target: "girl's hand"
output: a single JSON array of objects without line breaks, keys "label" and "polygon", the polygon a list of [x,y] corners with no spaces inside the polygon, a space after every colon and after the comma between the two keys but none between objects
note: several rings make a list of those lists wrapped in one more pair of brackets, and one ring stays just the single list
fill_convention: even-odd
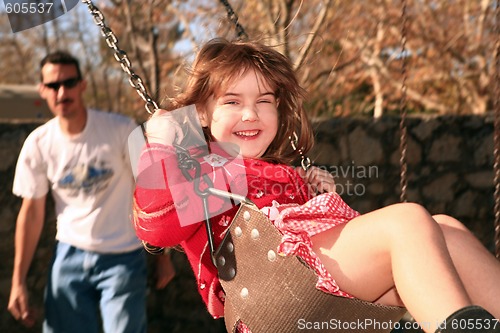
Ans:
[{"label": "girl's hand", "polygon": [[165,288],[168,284],[175,276],[176,272],[171,259],[171,253],[168,252],[157,256],[156,277],[156,289],[161,289]]},{"label": "girl's hand", "polygon": [[158,109],[148,121],[144,124],[147,137],[149,143],[157,143],[169,146],[171,146],[175,143],[180,144],[183,138],[184,138],[184,134],[180,124],[174,116],[172,112],[161,109]]},{"label": "girl's hand", "polygon": [[301,175],[308,186],[310,192],[314,195],[323,193],[328,192],[336,192],[334,177],[326,170],[318,167],[312,166],[306,171],[301,167],[296,168],[297,172]]}]

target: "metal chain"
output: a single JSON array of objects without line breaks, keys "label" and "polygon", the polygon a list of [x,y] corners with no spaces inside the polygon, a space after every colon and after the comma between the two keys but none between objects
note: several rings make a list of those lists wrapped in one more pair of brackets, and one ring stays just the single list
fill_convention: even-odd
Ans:
[{"label": "metal chain", "polygon": [[406,58],[407,28],[407,20],[408,20],[406,12],[407,6],[407,0],[401,0],[402,5],[401,14],[401,61],[402,59],[401,73],[402,77],[400,106],[401,117],[399,126],[400,130],[400,189],[401,187],[400,202],[407,202],[407,188],[408,184],[407,171],[408,168],[407,163],[407,129],[406,125],[407,109],[407,62]]},{"label": "metal chain", "polygon": [[235,28],[237,35],[238,39],[243,40],[248,40],[248,36],[243,27],[239,22],[238,16],[232,8],[232,7],[227,0],[220,0],[220,1],[225,7],[227,12],[228,18],[235,26]]},{"label": "metal chain", "polygon": [[494,122],[494,184],[495,188],[494,195],[494,234],[495,252],[496,258],[500,260],[500,38],[498,37],[500,34],[500,8],[499,10],[500,1],[496,1],[494,16],[495,14],[495,25],[494,27],[497,38],[493,52],[495,56],[494,67],[494,83],[493,100]]},{"label": "metal chain", "polygon": [[111,48],[114,52],[114,57],[120,64],[123,70],[129,77],[129,82],[132,87],[135,88],[139,96],[144,100],[146,109],[148,113],[153,114],[155,110],[159,108],[157,104],[149,95],[141,77],[134,72],[130,61],[125,51],[119,48],[118,43],[118,39],[111,29],[106,25],[104,16],[100,10],[93,4],[91,0],[82,0],[83,3],[87,5],[89,11],[93,17],[95,24],[100,27],[102,36],[104,37],[109,48]]}]

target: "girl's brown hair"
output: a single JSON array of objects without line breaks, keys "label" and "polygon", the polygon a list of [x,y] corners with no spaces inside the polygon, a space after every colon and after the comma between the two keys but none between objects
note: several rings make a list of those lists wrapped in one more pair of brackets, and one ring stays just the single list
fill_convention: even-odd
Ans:
[{"label": "girl's brown hair", "polygon": [[[261,75],[275,92],[275,96],[279,102],[278,106],[279,122],[278,132],[262,158],[271,161],[285,163],[291,163],[298,155],[291,146],[290,139],[296,133],[298,137],[297,148],[302,150],[304,154],[310,149],[313,143],[313,131],[307,116],[303,108],[303,103],[305,92],[299,83],[290,61],[283,55],[269,46],[254,42],[242,42],[238,41],[230,42],[224,39],[218,38],[207,42],[199,52],[190,71],[190,75],[183,93],[174,98],[171,107],[176,108],[193,104],[202,107],[210,97],[216,98],[225,91],[233,81],[249,70],[253,70]],[[207,130],[207,137],[211,137],[208,128]]]}]

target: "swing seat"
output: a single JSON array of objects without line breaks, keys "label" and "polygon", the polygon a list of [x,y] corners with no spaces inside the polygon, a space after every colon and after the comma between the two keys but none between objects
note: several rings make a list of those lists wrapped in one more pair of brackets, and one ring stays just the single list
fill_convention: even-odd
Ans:
[{"label": "swing seat", "polygon": [[281,241],[281,235],[264,214],[252,203],[242,203],[229,229],[215,255],[220,281],[226,294],[225,305],[225,324],[228,332],[235,332],[239,321],[245,323],[253,333],[288,333],[310,331],[314,332],[329,331],[369,333],[380,332],[390,332],[406,312],[406,308],[379,305],[360,300],[331,295],[319,290],[315,287],[317,280],[317,275],[295,256],[281,256],[276,253],[277,248]]}]

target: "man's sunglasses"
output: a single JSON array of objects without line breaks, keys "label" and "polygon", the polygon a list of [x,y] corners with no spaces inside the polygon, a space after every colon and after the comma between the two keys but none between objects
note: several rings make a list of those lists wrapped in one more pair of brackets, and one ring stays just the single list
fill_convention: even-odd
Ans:
[{"label": "man's sunglasses", "polygon": [[73,88],[82,80],[79,78],[71,78],[63,81],[48,83],[44,83],[44,86],[51,89],[55,91],[58,91],[61,86],[64,86],[66,88]]}]

